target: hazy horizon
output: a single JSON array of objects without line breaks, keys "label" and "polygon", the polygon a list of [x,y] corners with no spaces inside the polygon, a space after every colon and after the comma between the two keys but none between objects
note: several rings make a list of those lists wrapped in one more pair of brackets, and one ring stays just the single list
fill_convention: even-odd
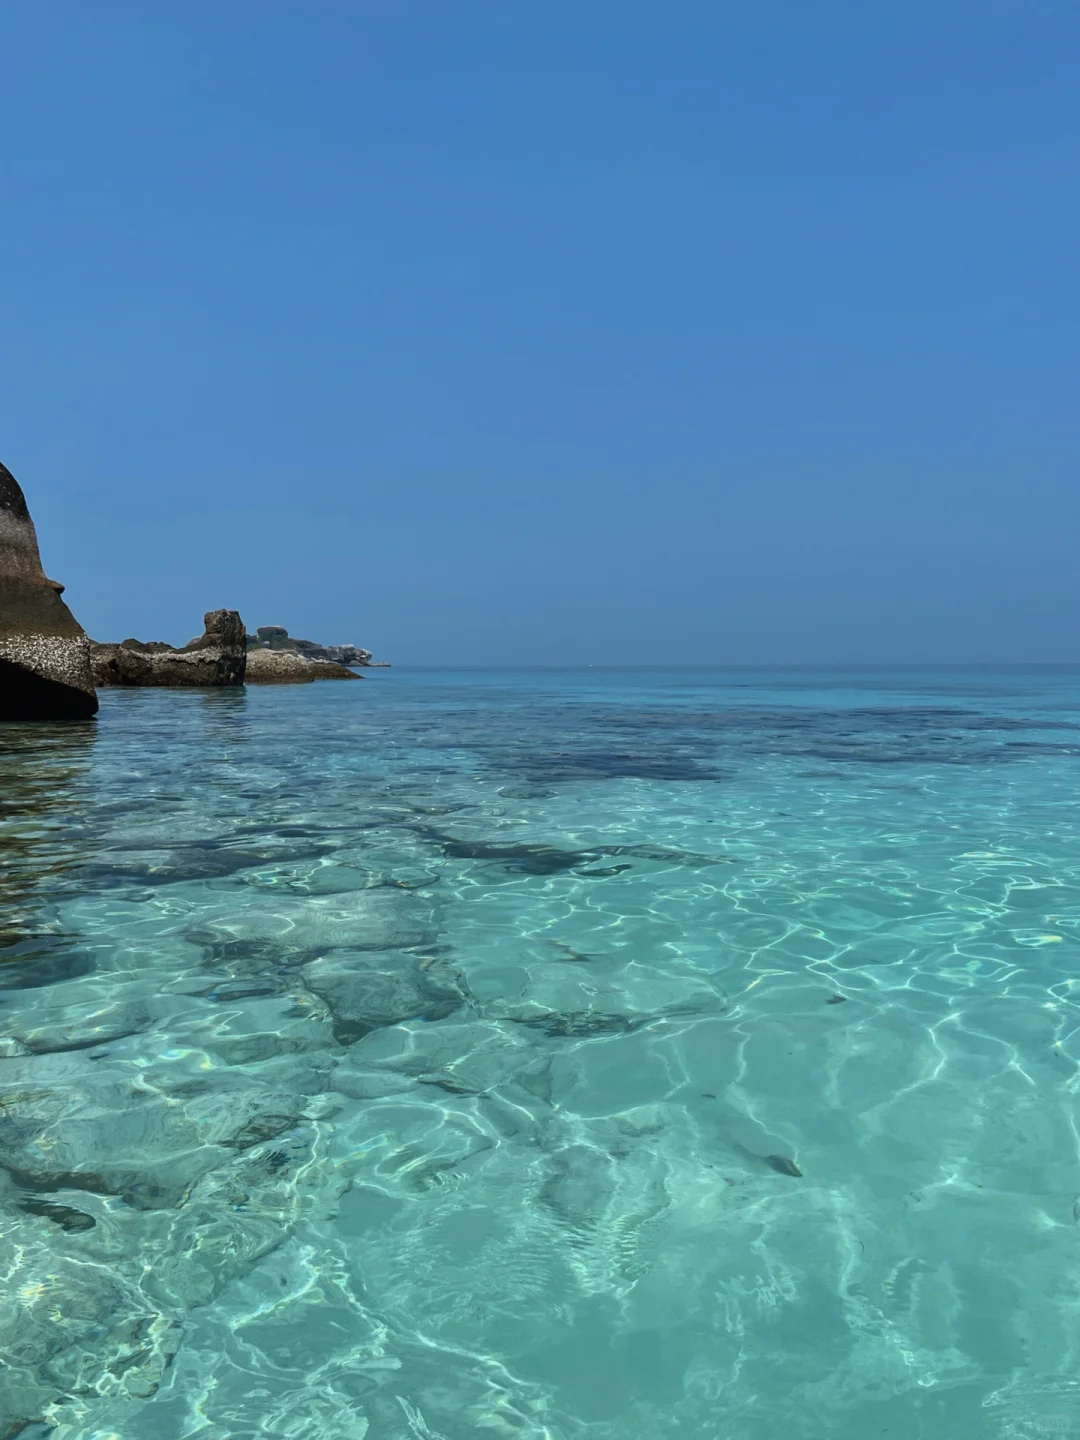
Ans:
[{"label": "hazy horizon", "polygon": [[0,456],[24,486],[48,569],[91,636],[187,641],[216,606],[324,643],[354,642],[401,666],[801,666],[1080,662],[1076,244],[1080,98],[1074,75],[1080,19],[1075,7],[913,3],[666,7],[626,0],[342,6],[111,0],[92,6],[12,0],[0,10],[11,126],[0,164],[8,217],[0,242]]}]

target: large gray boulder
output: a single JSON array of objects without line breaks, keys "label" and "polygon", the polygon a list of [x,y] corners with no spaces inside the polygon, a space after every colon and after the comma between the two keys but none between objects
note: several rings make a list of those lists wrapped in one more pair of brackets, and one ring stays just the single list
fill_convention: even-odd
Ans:
[{"label": "large gray boulder", "polygon": [[90,642],[61,597],[64,586],[46,577],[42,567],[36,533],[21,488],[7,468],[0,463],[0,721],[86,720],[99,709],[90,666]]},{"label": "large gray boulder", "polygon": [[204,634],[178,650],[159,642],[144,643],[127,639],[117,644],[94,644],[93,649],[93,675],[98,686],[231,687],[244,685],[247,662],[245,627],[238,612],[222,609],[206,613]]}]

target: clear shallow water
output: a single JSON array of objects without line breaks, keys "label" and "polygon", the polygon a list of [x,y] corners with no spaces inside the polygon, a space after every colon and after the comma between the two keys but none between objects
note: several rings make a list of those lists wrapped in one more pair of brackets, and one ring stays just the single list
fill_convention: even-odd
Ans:
[{"label": "clear shallow water", "polygon": [[97,726],[0,730],[0,1429],[28,1440],[462,1439],[484,1435],[532,1440],[841,1440],[1080,1435],[1080,1157],[1077,1129],[1080,891],[1080,672],[394,673],[357,684],[198,694],[105,692]]}]

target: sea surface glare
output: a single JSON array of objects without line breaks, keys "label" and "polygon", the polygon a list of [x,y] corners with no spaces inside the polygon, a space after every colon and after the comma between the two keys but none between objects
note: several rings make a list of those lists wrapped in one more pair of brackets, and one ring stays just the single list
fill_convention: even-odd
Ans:
[{"label": "sea surface glare", "polygon": [[105,691],[97,724],[0,729],[0,1436],[58,1440],[966,1440],[1080,1436],[1080,670],[403,672],[346,683],[209,692]]}]

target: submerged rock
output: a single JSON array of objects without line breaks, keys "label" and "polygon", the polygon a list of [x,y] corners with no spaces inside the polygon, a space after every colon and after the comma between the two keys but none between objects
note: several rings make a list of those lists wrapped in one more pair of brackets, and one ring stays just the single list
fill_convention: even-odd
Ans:
[{"label": "submerged rock", "polygon": [[415,1019],[430,1023],[447,1017],[462,1007],[466,1001],[455,974],[446,966],[425,965],[406,952],[349,953],[341,950],[330,957],[323,957],[303,969],[304,985],[325,1002],[331,1014],[334,1038],[341,1044],[351,1045],[374,1030]]},{"label": "submerged rock", "polygon": [[94,681],[100,686],[238,686],[244,684],[247,661],[245,628],[238,612],[222,609],[205,614],[205,633],[178,650],[156,641],[145,643],[130,639],[116,644],[94,644],[92,656]]},{"label": "submerged rock", "polygon": [[762,1157],[765,1163],[778,1173],[795,1178],[802,1178],[803,1173],[791,1158],[780,1154],[772,1154]]},{"label": "submerged rock", "polygon": [[0,464],[0,720],[22,721],[87,719],[99,709],[90,667],[90,641],[61,598],[63,586],[47,578],[41,564],[36,532],[21,488],[6,467]]},{"label": "submerged rock", "polygon": [[361,678],[344,665],[334,662],[308,659],[296,652],[287,650],[255,649],[247,653],[246,683],[309,683],[317,679],[357,679]]},{"label": "submerged rock", "polygon": [[48,1219],[65,1231],[74,1232],[84,1231],[95,1227],[96,1221],[91,1215],[63,1204],[30,1196],[20,1200],[18,1208],[25,1213]]}]

